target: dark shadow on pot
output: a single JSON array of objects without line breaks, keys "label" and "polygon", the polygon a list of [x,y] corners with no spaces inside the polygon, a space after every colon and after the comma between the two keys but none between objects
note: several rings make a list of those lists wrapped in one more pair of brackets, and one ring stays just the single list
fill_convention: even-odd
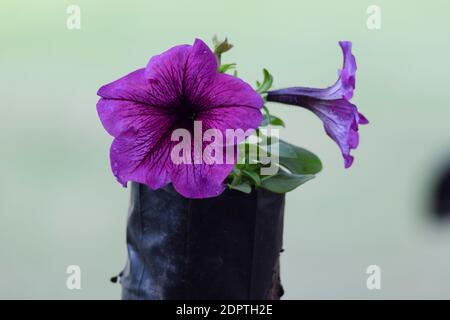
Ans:
[{"label": "dark shadow on pot", "polygon": [[442,173],[438,175],[438,177],[434,184],[432,191],[432,197],[431,202],[432,209],[431,211],[435,219],[439,221],[450,221],[450,162],[442,171]]}]

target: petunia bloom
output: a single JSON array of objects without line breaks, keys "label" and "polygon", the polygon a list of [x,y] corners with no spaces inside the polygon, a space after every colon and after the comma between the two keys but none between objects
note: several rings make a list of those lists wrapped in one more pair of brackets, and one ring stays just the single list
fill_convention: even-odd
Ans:
[{"label": "petunia bloom", "polygon": [[272,91],[268,91],[267,100],[270,101],[300,106],[305,108],[311,111],[319,117],[323,122],[326,133],[337,143],[341,150],[344,160],[345,169],[349,167],[353,164],[353,157],[350,153],[352,149],[356,149],[359,142],[359,137],[358,133],[359,125],[367,124],[368,120],[359,112],[356,106],[350,102],[355,88],[355,75],[357,67],[355,58],[352,52],[352,43],[347,41],[343,41],[338,43],[340,44],[344,57],[343,68],[339,72],[339,77],[336,83],[328,88],[322,89],[299,87],[294,87]]},{"label": "petunia bloom", "polygon": [[218,72],[218,65],[215,55],[203,41],[196,39],[193,45],[179,45],[151,58],[146,67],[133,72],[100,88],[98,94],[101,98],[97,104],[97,110],[104,128],[115,138],[110,148],[110,159],[113,172],[119,182],[125,186],[128,180],[145,184],[155,190],[171,183],[178,192],[187,198],[202,198],[216,196],[224,190],[224,180],[234,167],[233,163],[216,164],[194,163],[174,164],[171,158],[171,151],[176,143],[171,140],[172,131],[181,128],[193,133],[195,121],[201,121],[203,133],[209,129],[216,129],[224,132],[228,129],[240,129],[245,130],[257,128],[262,120],[261,110],[263,103],[261,96],[246,83],[239,78]]}]

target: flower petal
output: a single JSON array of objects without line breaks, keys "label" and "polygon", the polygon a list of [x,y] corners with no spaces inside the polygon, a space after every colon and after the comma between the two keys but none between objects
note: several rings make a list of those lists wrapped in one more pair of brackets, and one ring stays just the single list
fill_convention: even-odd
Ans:
[{"label": "flower petal", "polygon": [[128,130],[133,127],[138,128],[154,122],[165,121],[168,117],[170,120],[171,116],[164,108],[150,106],[143,103],[127,100],[118,100],[101,98],[97,104],[97,109],[101,122],[108,133],[115,137]]},{"label": "flower petal", "polygon": [[339,43],[342,49],[344,58],[343,68],[340,72],[340,76],[338,82],[340,86],[340,92],[342,93],[342,97],[349,100],[353,97],[353,92],[355,88],[356,82],[356,72],[357,68],[355,56],[352,53],[352,43],[348,41],[341,41]]},{"label": "flower petal", "polygon": [[[341,47],[343,55],[343,68],[339,72],[339,77],[336,83],[332,86],[328,88],[319,91],[312,95],[318,98],[325,99],[344,99],[349,100],[353,97],[353,93],[355,88],[356,80],[356,72],[357,68],[356,64],[356,60],[352,52],[352,43],[348,41],[342,41],[338,43]],[[318,93],[321,96],[317,96]]]},{"label": "flower petal", "polygon": [[200,39],[196,39],[193,45],[186,63],[185,76],[185,92],[189,100],[193,102],[211,90],[212,82],[219,76],[217,58],[208,46]]},{"label": "flower petal", "polygon": [[347,41],[341,41],[340,43],[344,58],[343,67],[339,72],[339,78],[333,85],[327,88],[321,88],[295,87],[272,91],[268,93],[285,94],[294,94],[318,99],[331,100],[343,99],[350,100],[353,96],[356,80],[356,71],[357,69],[355,57],[352,53],[352,43]]},{"label": "flower petal", "polygon": [[150,80],[159,96],[163,97],[167,95],[175,98],[173,103],[179,102],[182,104],[186,101],[178,101],[181,99],[193,100],[205,91],[214,79],[217,73],[217,61],[214,54],[202,40],[196,39],[193,45],[183,45],[174,47],[157,56],[151,58],[145,70],[145,77]]},{"label": "flower petal", "polygon": [[170,140],[172,129],[172,124],[168,121],[158,121],[160,122],[149,123],[139,128],[132,127],[115,138],[111,146],[110,153],[110,159],[113,172],[117,179],[122,185],[126,186],[127,181],[133,181],[146,184],[154,189],[160,188],[170,182],[170,178],[169,173],[172,166],[172,162],[170,158],[170,154],[172,147],[172,143]]},{"label": "flower petal", "polygon": [[327,135],[335,141],[340,148],[345,161],[345,169],[351,166],[353,162],[353,158],[350,154],[351,149],[356,149],[359,143],[358,124],[358,114],[356,106],[344,99],[327,101],[328,100],[323,100],[311,99],[306,107],[317,115],[322,121]]},{"label": "flower petal", "polygon": [[330,137],[337,143],[340,148],[345,161],[345,168],[350,167],[353,162],[353,158],[350,154],[351,149],[356,149],[359,143],[358,125],[368,124],[368,120],[358,111],[356,106],[345,99],[329,100],[312,98],[301,94],[300,88],[292,88],[292,90],[288,89],[283,90],[284,94],[277,94],[281,90],[274,92],[269,92],[267,100],[271,101],[300,106],[305,108],[316,114],[323,122],[326,133]]},{"label": "flower petal", "polygon": [[174,165],[170,176],[175,189],[184,196],[188,198],[205,198],[217,196],[223,192],[225,188],[224,181],[233,168],[235,164],[216,164],[212,165],[202,164],[193,164],[189,165],[183,164],[178,165]]},{"label": "flower petal", "polygon": [[260,125],[262,118],[261,109],[263,105],[263,101],[260,95],[250,87],[251,86],[240,79],[226,74],[218,74],[207,93],[197,102],[202,108],[197,120],[202,120],[205,128],[214,128],[219,130],[224,134],[227,129],[241,129],[245,131],[249,129],[255,129]]},{"label": "flower petal", "polygon": [[145,78],[145,69],[141,68],[130,73],[129,74],[101,87],[97,93],[100,97],[110,99],[131,101],[152,106],[163,106],[175,97],[168,95],[163,97],[157,94],[158,92],[148,79]]}]

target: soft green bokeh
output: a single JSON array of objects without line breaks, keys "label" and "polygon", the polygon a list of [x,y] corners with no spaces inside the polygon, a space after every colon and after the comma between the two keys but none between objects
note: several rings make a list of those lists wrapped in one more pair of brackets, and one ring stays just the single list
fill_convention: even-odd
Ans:
[{"label": "soft green bokeh", "polygon": [[[109,277],[119,272],[125,261],[125,225],[129,192],[116,183],[109,169],[108,151],[111,139],[101,126],[96,113],[96,90],[102,85],[146,64],[151,56],[179,43],[191,43],[196,36],[207,41],[215,34],[228,37],[236,47],[223,57],[224,62],[237,62],[240,76],[251,83],[260,78],[262,67],[268,68],[275,78],[274,87],[298,85],[325,86],[334,82],[342,59],[337,40],[352,40],[358,64],[357,89],[354,100],[372,123],[361,128],[361,144],[353,168],[345,171],[339,149],[324,133],[320,121],[306,110],[278,105],[271,105],[271,113],[283,117],[287,126],[282,138],[311,150],[321,157],[325,168],[318,177],[288,195],[282,273],[287,298],[450,298],[450,225],[436,226],[428,217],[427,199],[431,184],[445,161],[450,161],[450,80],[450,1],[376,1],[382,10],[382,29],[373,31],[366,28],[366,9],[373,1],[235,1],[130,1],[83,0],[63,1],[33,1],[3,0],[0,12],[0,146],[0,298],[120,298],[120,286],[109,283]],[[366,266],[378,264],[382,271],[382,290],[369,291],[366,287]],[[82,268],[82,290],[66,289],[66,267],[73,263]],[[81,6],[81,30],[67,30],[66,9],[70,3]]]}]

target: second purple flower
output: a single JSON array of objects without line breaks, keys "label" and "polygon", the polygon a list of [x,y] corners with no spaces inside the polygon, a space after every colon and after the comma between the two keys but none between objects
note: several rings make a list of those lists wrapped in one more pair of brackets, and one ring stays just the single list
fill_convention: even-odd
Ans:
[{"label": "second purple flower", "polygon": [[335,84],[327,88],[321,89],[302,87],[294,87],[272,91],[268,91],[267,101],[271,101],[300,106],[310,110],[318,116],[323,122],[326,133],[337,143],[341,150],[344,160],[344,164],[346,168],[351,166],[354,158],[350,153],[351,149],[356,149],[359,143],[359,137],[358,133],[359,125],[367,124],[368,120],[359,112],[356,106],[350,102],[355,88],[356,62],[354,55],[352,53],[352,43],[347,41],[343,41],[338,43],[340,44],[344,58],[343,67],[339,74],[339,78]]}]

